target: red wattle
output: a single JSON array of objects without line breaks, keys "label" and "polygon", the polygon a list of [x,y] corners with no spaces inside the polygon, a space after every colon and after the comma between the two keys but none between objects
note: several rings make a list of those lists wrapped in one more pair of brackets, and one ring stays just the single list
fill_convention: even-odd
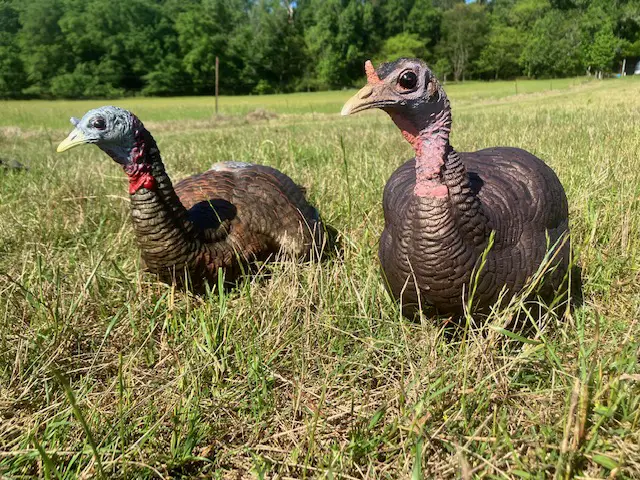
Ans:
[{"label": "red wattle", "polygon": [[429,197],[444,198],[448,196],[448,187],[442,183],[440,176],[444,162],[444,144],[437,139],[433,139],[425,145],[420,134],[412,123],[401,115],[395,112],[388,112],[392,119],[401,131],[404,138],[408,142],[413,146],[416,156],[416,184],[414,188],[414,194],[421,197]]},{"label": "red wattle", "polygon": [[129,193],[132,194],[136,193],[140,188],[144,188],[150,190],[154,188],[156,183],[154,178],[150,172],[140,172],[140,173],[129,174]]}]

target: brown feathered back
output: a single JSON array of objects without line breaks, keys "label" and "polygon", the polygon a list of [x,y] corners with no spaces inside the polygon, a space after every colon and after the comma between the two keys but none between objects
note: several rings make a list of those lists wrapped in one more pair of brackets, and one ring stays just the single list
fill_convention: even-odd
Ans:
[{"label": "brown feathered back", "polygon": [[[294,258],[307,259],[322,248],[323,228],[317,211],[306,201],[304,189],[295,184],[288,176],[271,167],[237,162],[215,164],[211,170],[184,179],[175,185],[175,200],[170,194],[163,196],[163,173],[153,174],[158,181],[158,197],[143,189],[132,195],[132,214],[143,258],[150,269],[164,276],[169,274],[176,277],[181,273],[179,269],[186,268],[191,274],[191,281],[197,285],[199,278],[217,282],[218,268],[224,269],[227,282],[246,271],[247,264],[257,260],[275,259],[280,253]],[[173,235],[170,221],[159,222],[158,208],[172,213],[178,224],[184,224],[190,241],[179,241],[179,235]],[[136,199],[140,194],[146,202],[155,204],[156,208],[143,207]],[[174,253],[167,262],[167,249]],[[155,235],[148,232],[148,227],[156,231]]]},{"label": "brown feathered back", "polygon": [[185,179],[176,184],[175,189],[180,200],[188,210],[190,219],[209,237],[222,236],[242,250],[243,256],[273,254],[281,251],[297,257],[304,257],[310,254],[313,243],[322,241],[322,228],[317,210],[306,201],[304,189],[296,184],[286,175],[274,168],[260,165],[229,162],[215,165],[211,170]]},{"label": "brown feathered back", "polygon": [[386,184],[383,201],[385,225],[379,248],[379,255],[390,289],[397,298],[401,298],[407,312],[413,312],[417,306],[436,306],[441,312],[461,313],[464,298],[468,297],[472,272],[477,268],[491,231],[495,232],[494,243],[487,257],[475,294],[475,309],[485,311],[496,302],[502,288],[506,287],[510,294],[518,293],[542,262],[549,248],[557,243],[560,249],[554,262],[555,269],[541,292],[550,301],[567,271],[569,254],[568,230],[568,204],[563,188],[554,172],[538,158],[525,151],[514,148],[492,148],[474,152],[450,152],[442,177],[450,195],[445,199],[424,198],[413,195],[416,179],[414,158],[397,169]]}]

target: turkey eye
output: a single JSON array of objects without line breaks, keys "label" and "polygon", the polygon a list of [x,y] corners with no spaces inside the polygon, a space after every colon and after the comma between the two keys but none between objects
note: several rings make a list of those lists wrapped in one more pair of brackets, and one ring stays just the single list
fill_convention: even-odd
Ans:
[{"label": "turkey eye", "polygon": [[412,71],[404,71],[400,76],[398,80],[398,84],[403,88],[408,90],[414,88],[417,83],[417,75]]},{"label": "turkey eye", "polygon": [[106,126],[106,123],[104,119],[102,118],[95,118],[97,119],[93,120],[92,125],[94,128],[101,130],[104,130]]}]

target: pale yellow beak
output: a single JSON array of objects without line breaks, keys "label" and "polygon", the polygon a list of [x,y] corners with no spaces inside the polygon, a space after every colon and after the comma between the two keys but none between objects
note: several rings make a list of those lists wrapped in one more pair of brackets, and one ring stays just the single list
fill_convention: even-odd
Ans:
[{"label": "pale yellow beak", "polygon": [[58,153],[63,152],[69,149],[79,145],[87,143],[87,139],[84,133],[82,133],[79,129],[75,128],[58,146],[56,150]]},{"label": "pale yellow beak", "polygon": [[396,99],[391,94],[389,87],[382,83],[373,85],[367,84],[348,100],[344,105],[341,111],[341,115],[348,115],[372,108],[378,108],[397,103]]}]

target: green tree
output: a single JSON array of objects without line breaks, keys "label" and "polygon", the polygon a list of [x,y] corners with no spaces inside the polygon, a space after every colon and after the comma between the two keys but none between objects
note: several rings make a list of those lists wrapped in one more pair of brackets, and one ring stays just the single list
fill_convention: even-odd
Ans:
[{"label": "green tree", "polygon": [[[442,20],[442,11],[433,6],[432,0],[416,0],[413,5],[409,13],[405,28],[406,32],[417,35],[427,49],[433,49],[440,38],[441,33],[440,28]],[[429,60],[433,53],[431,50],[424,53]]]},{"label": "green tree", "polygon": [[65,4],[60,0],[30,0],[21,6],[19,17],[21,28],[17,36],[17,42],[20,49],[20,58],[23,64],[29,85],[24,92],[29,95],[50,96],[50,82],[54,76],[67,72],[72,68],[73,58],[58,23],[65,11]]},{"label": "green tree", "polygon": [[464,80],[472,61],[476,58],[484,45],[486,33],[489,27],[486,15],[486,7],[475,4],[460,4],[449,10],[444,12],[442,22],[443,42],[440,46],[440,51],[450,60],[453,70],[454,80]]},{"label": "green tree", "polygon": [[402,33],[389,38],[385,41],[381,50],[376,58],[376,62],[385,62],[394,60],[401,57],[411,57],[424,58],[426,53],[425,43],[420,40],[416,34],[406,33]]},{"label": "green tree", "polygon": [[317,87],[323,88],[343,85],[347,80],[345,73],[346,63],[344,56],[345,46],[340,44],[338,38],[340,26],[339,21],[342,10],[342,6],[339,0],[318,0],[306,2],[306,7],[314,11],[313,21],[305,31],[305,40],[308,51],[313,61],[313,70],[312,74],[317,83]]},{"label": "green tree", "polygon": [[447,10],[453,8],[457,5],[465,4],[465,0],[433,0],[433,5],[438,8],[440,8],[444,10]]},{"label": "green tree", "polygon": [[379,7],[381,16],[384,20],[383,27],[384,36],[387,38],[397,35],[405,31],[405,27],[408,23],[407,21],[412,2],[407,0],[382,0]]},{"label": "green tree", "polygon": [[621,44],[620,40],[613,33],[612,27],[609,23],[605,23],[595,35],[593,42],[589,43],[585,53],[585,63],[596,71],[599,77],[602,78],[602,72],[610,72],[613,66],[614,59],[619,52]]},{"label": "green tree", "polygon": [[0,98],[6,98],[17,97],[22,94],[22,90],[26,85],[26,77],[20,56],[20,50],[15,39],[20,29],[19,14],[17,10],[7,1],[0,1]]},{"label": "green tree", "polygon": [[629,45],[615,35],[614,30],[616,25],[620,25],[621,15],[621,10],[614,7],[613,2],[603,2],[599,0],[593,0],[581,15],[580,22],[581,33],[583,38],[582,47],[582,56],[586,67],[595,71],[597,75],[601,76],[603,72],[610,72],[616,59],[622,50],[623,45]]},{"label": "green tree", "polygon": [[535,22],[545,15],[551,8],[550,0],[511,0],[514,2],[510,4],[501,1],[494,9],[494,16],[498,22],[518,28],[525,34],[529,33]]},{"label": "green tree", "polygon": [[161,7],[162,14],[155,25],[155,35],[153,40],[156,44],[157,51],[162,55],[150,65],[148,72],[141,77],[144,84],[142,93],[146,95],[162,95],[191,94],[195,91],[191,76],[187,73],[182,61],[183,57],[176,29],[175,20],[180,14],[198,7],[200,0],[165,0]]},{"label": "green tree", "polygon": [[624,3],[619,9],[618,26],[618,35],[630,43],[640,40],[640,0],[632,0]]},{"label": "green tree", "polygon": [[472,76],[483,78],[511,77],[523,74],[531,76],[563,76],[583,73],[585,69],[609,72],[624,58],[640,56],[640,0],[487,0],[468,3],[461,0],[112,0],[0,0],[0,97],[36,96],[82,98],[141,93],[148,95],[209,94],[214,92],[215,58],[220,58],[220,88],[224,94],[255,92],[259,93],[345,87],[362,81],[364,61],[369,58],[391,60],[401,56],[419,56],[433,66],[441,78],[451,75],[458,81]]},{"label": "green tree", "polygon": [[520,72],[519,58],[522,52],[523,40],[521,33],[516,28],[502,25],[498,25],[493,27],[487,41],[487,43],[483,49],[476,64],[480,72],[488,73],[492,74],[495,79],[502,78],[507,78],[517,76]]},{"label": "green tree", "polygon": [[527,75],[535,77],[567,76],[581,73],[583,65],[580,49],[581,37],[578,19],[575,13],[570,15],[558,10],[549,10],[547,14],[535,23],[531,34],[523,50],[520,61]]},{"label": "green tree", "polygon": [[304,71],[305,55],[304,39],[291,9],[277,0],[259,0],[254,5],[249,14],[249,20],[247,24],[240,27],[233,45],[234,52],[244,59],[244,65],[240,74],[245,84],[257,93],[282,92],[292,90],[297,84]]},{"label": "green tree", "polygon": [[201,4],[179,14],[175,22],[175,29],[177,33],[184,71],[190,76],[194,93],[201,94],[213,94],[215,86],[215,60],[216,56],[220,57],[221,81],[223,88],[229,88],[234,92],[234,86],[230,83],[238,81],[237,72],[233,65],[233,61],[226,55],[229,40],[233,34],[233,27],[240,19],[237,11],[227,8],[228,3],[223,0],[203,0]]},{"label": "green tree", "polygon": [[452,68],[451,64],[446,57],[440,57],[437,61],[433,67],[434,72],[438,78],[443,82],[447,82],[447,77],[451,74]]},{"label": "green tree", "polygon": [[313,24],[307,27],[304,34],[310,60],[313,64],[313,73],[317,87],[323,88],[349,85],[362,76],[364,61],[376,52],[376,36],[373,31],[375,15],[369,6],[358,0],[350,0],[343,2],[339,0],[315,0],[306,2],[305,8],[312,8],[314,12]]},{"label": "green tree", "polygon": [[[165,56],[159,39],[165,37],[164,32],[157,32],[158,25],[162,25],[162,12],[151,0],[135,0],[108,3],[98,0],[65,0],[67,8],[58,23],[73,59],[72,65],[52,79],[53,95],[76,97],[80,95],[79,89],[81,82],[85,82],[86,86],[83,96],[100,96],[121,94],[124,90],[133,91],[141,89],[144,85],[143,77],[154,69],[156,65]],[[64,94],[65,84],[69,86],[69,94]],[[77,76],[77,80],[70,77]]]}]

